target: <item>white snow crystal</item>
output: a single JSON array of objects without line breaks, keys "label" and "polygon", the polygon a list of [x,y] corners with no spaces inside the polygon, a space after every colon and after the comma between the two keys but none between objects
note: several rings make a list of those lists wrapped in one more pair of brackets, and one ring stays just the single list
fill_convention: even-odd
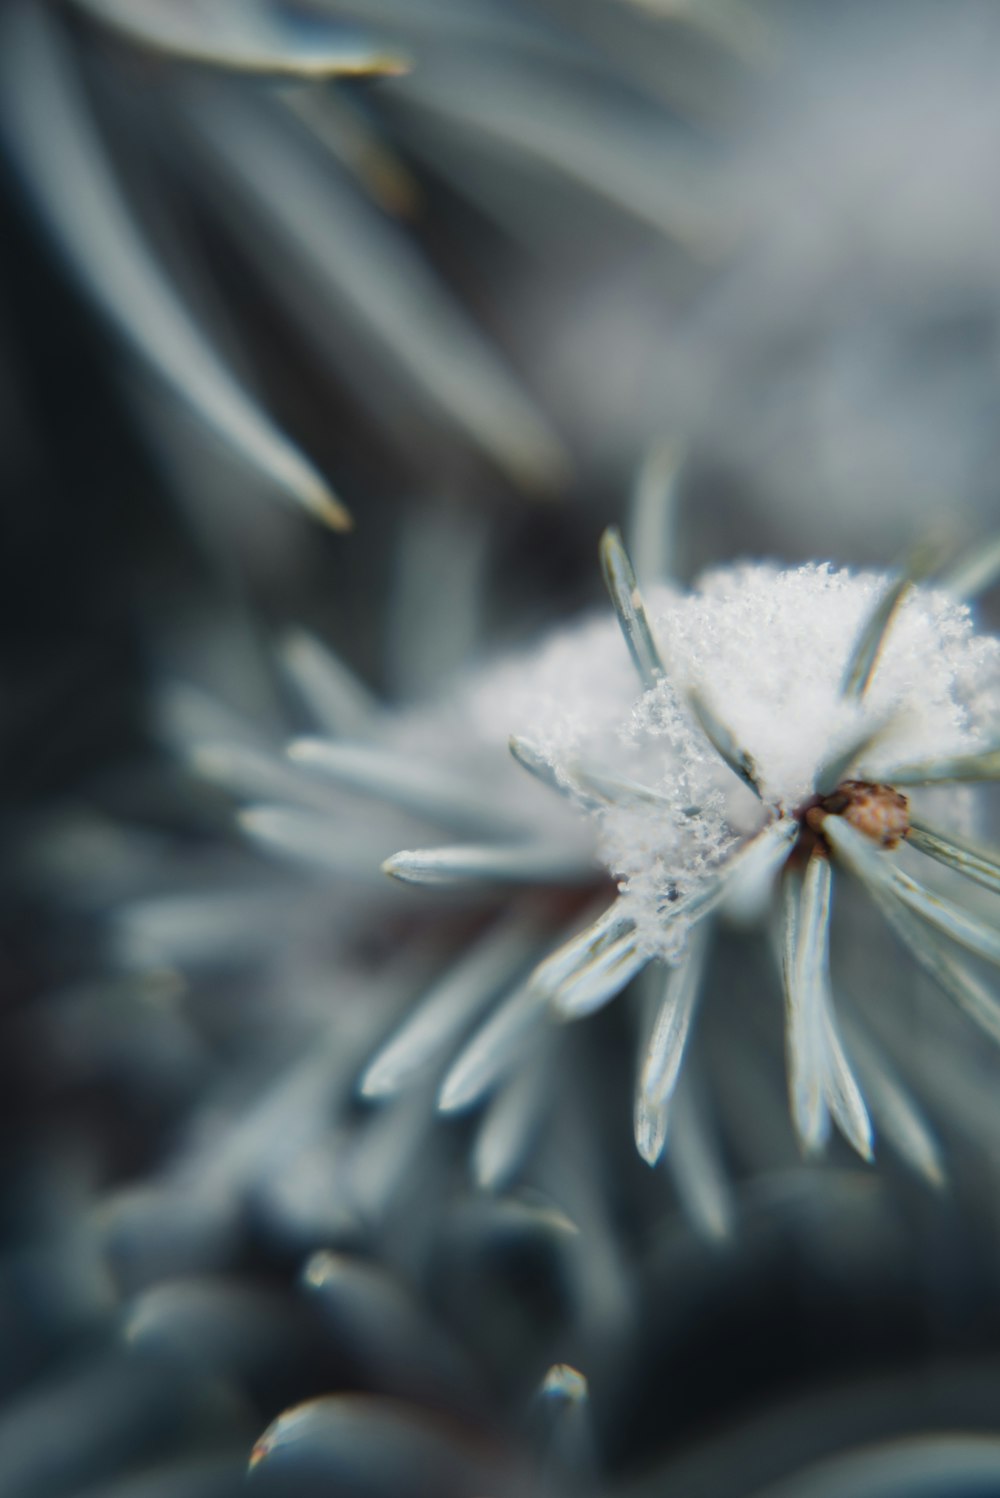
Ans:
[{"label": "white snow crystal", "polygon": [[[533,742],[587,815],[594,818],[597,851],[623,893],[622,912],[635,922],[639,944],[650,955],[675,961],[685,944],[684,922],[662,916],[697,888],[740,844],[774,817],[793,814],[815,793],[817,771],[868,731],[882,730],[863,758],[873,777],[894,764],[972,752],[1000,725],[1000,641],[975,635],[969,609],[938,590],[911,588],[886,635],[870,687],[859,700],[843,694],[843,680],[858,635],[891,580],[886,574],[852,572],[817,563],[784,570],[774,564],[750,564],[710,571],[689,595],[662,588],[650,591],[646,607],[667,673],[653,688],[641,694],[613,620],[557,635],[533,662],[524,658],[480,681],[476,696],[484,730],[493,722]],[[755,765],[760,800],[726,766],[689,709],[688,694],[695,690]],[[968,791],[947,792],[959,808]]]}]

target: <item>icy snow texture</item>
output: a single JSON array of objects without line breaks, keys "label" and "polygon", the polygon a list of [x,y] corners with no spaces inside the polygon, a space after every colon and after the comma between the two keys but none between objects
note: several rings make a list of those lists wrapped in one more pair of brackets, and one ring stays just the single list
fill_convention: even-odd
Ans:
[{"label": "icy snow texture", "polygon": [[[861,731],[891,717],[895,723],[865,759],[872,769],[939,755],[968,752],[982,742],[982,725],[1000,713],[1000,641],[975,637],[968,609],[941,592],[914,590],[899,611],[888,632],[873,679],[860,706],[844,700],[840,687],[855,640],[890,580],[886,576],[811,565],[790,570],[759,564],[708,572],[697,591],[654,617],[672,681],[697,686],[759,768],[764,799],[779,809],[792,811],[814,788],[815,771]],[[656,704],[644,703],[636,723],[655,729]]]},{"label": "icy snow texture", "polygon": [[[514,731],[539,748],[583,811],[595,819],[598,855],[620,885],[626,914],[636,922],[640,943],[650,954],[674,960],[682,950],[687,932],[672,910],[754,832],[775,815],[792,812],[814,792],[817,770],[866,731],[889,721],[878,743],[861,756],[874,777],[904,762],[971,752],[1000,727],[1000,640],[975,636],[969,611],[941,592],[915,588],[901,605],[884,643],[874,678],[861,703],[845,700],[841,688],[853,645],[890,578],[814,565],[784,571],[775,565],[755,564],[710,571],[689,596],[657,588],[646,602],[668,675],[652,690],[637,696],[635,676],[614,622],[588,622],[555,638],[534,658],[524,656],[481,677],[464,704],[485,739]],[[685,693],[695,688],[757,766],[763,806],[723,763],[688,710]],[[606,805],[587,791],[601,776]]]}]

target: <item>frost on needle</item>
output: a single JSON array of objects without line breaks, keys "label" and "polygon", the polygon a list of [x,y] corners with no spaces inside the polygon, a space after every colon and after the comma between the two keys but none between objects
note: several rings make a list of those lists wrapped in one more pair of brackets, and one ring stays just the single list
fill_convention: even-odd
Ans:
[{"label": "frost on needle", "polygon": [[[813,564],[790,568],[754,563],[712,570],[690,594],[657,584],[644,601],[618,533],[606,533],[601,560],[632,667],[613,634],[593,626],[558,637],[521,677],[483,683],[492,715],[507,717],[515,759],[591,821],[597,853],[618,888],[613,904],[539,963],[518,993],[475,1033],[445,1082],[444,1102],[458,1105],[476,1097],[508,1024],[523,1030],[527,1010],[542,1000],[561,1018],[577,1018],[602,1006],[653,960],[665,969],[647,1029],[637,1085],[635,1124],[639,1153],[652,1162],[665,1148],[671,1105],[698,1000],[708,922],[715,911],[774,913],[775,951],[784,986],[789,1090],[794,1129],[807,1152],[822,1148],[833,1123],[862,1156],[872,1154],[871,1107],[883,1132],[929,1177],[939,1174],[935,1151],[912,1103],[863,1036],[855,1048],[864,1062],[867,1103],[835,1010],[828,958],[834,875],[846,871],[859,881],[914,957],[966,1012],[1000,1040],[1000,1005],[968,957],[1000,965],[1000,930],[973,897],[966,904],[923,885],[911,848],[996,894],[1000,891],[1000,855],[969,841],[975,782],[1000,778],[1000,640],[978,635],[953,578],[934,588],[920,581],[926,562],[896,576]],[[461,849],[399,853],[386,867],[399,877],[425,883],[462,874]],[[481,875],[490,855],[481,849],[465,868]],[[495,868],[499,879],[514,855],[505,849]],[[531,861],[524,848],[518,855],[527,880]]]}]

